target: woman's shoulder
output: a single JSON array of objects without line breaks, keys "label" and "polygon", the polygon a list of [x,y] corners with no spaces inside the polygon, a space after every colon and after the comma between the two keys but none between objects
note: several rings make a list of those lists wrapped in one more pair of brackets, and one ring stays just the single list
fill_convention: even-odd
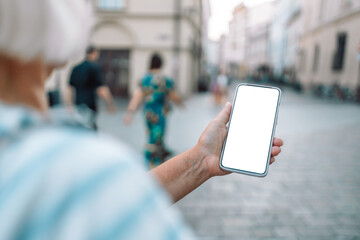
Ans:
[{"label": "woman's shoulder", "polygon": [[38,159],[45,154],[48,159],[63,157],[61,161],[73,163],[85,158],[87,162],[106,161],[111,161],[114,159],[118,159],[122,161],[133,161],[133,159],[141,159],[137,155],[133,153],[129,147],[115,139],[98,134],[92,130],[83,126],[81,122],[74,117],[64,117],[64,111],[59,111],[58,114],[50,114],[45,118],[41,115],[21,106],[16,107],[12,106],[4,105],[0,103],[0,113],[8,116],[0,121],[0,150],[9,154],[15,158],[23,159],[26,162],[32,159]]},{"label": "woman's shoulder", "polygon": [[100,135],[92,130],[70,126],[64,126],[60,127],[54,127],[47,130],[55,135],[61,135],[68,139],[68,141],[71,143],[67,145],[68,151],[73,152],[68,156],[75,159],[72,160],[77,161],[75,156],[79,154],[90,162],[95,161],[93,162],[102,161],[109,162],[115,161],[117,162],[122,161],[137,162],[141,163],[141,157],[136,153],[128,146],[124,143],[110,136],[104,134]]},{"label": "woman's shoulder", "polygon": [[135,169],[140,172],[145,172],[140,155],[132,151],[131,148],[113,138],[100,135],[90,130],[74,126],[45,124],[32,124],[28,122],[23,130],[13,131],[6,136],[0,136],[0,149],[2,153],[0,156],[0,173],[4,176],[3,179],[11,179],[11,172],[9,169],[15,170],[12,172],[22,172],[30,168],[37,172],[39,176],[47,176],[50,171],[54,170],[54,176],[61,172],[65,178],[78,179],[79,176],[85,176],[91,173],[97,173],[99,169],[110,169],[114,167],[120,167],[126,171],[131,171]]}]

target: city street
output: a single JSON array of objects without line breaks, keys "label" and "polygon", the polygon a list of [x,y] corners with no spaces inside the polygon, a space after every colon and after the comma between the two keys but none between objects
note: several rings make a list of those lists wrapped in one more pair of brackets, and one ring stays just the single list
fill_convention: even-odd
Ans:
[{"label": "city street", "polygon": [[[177,204],[187,221],[202,240],[259,239],[360,239],[360,105],[332,100],[318,99],[306,94],[301,94],[285,89],[282,98],[276,135],[283,138],[285,143],[282,152],[270,169],[267,177],[259,178],[235,174],[211,179]],[[167,145],[175,153],[179,153],[193,146],[208,123],[222,108],[214,107],[210,94],[200,94],[187,100],[185,109],[174,108],[168,122]],[[132,126],[123,126],[122,118],[126,109],[127,101],[118,101],[119,112],[113,117],[102,111],[99,120],[100,132],[106,132],[127,143],[141,153],[145,138],[145,130],[141,110],[136,113]]]}]

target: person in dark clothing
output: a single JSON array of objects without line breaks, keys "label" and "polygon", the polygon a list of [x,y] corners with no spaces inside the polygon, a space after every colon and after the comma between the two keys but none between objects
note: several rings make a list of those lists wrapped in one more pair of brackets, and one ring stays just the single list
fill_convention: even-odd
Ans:
[{"label": "person in dark clothing", "polygon": [[69,81],[70,89],[70,98],[69,102],[73,103],[72,93],[75,92],[75,105],[82,109],[85,107],[91,110],[91,123],[92,127],[96,130],[97,128],[96,124],[97,106],[97,98],[98,96],[104,100],[107,104],[108,109],[109,113],[114,113],[115,109],[112,96],[108,87],[104,83],[101,73],[100,67],[96,63],[99,54],[96,48],[91,46],[87,48],[86,55],[86,59],[81,63],[73,68],[70,78],[70,83]]}]

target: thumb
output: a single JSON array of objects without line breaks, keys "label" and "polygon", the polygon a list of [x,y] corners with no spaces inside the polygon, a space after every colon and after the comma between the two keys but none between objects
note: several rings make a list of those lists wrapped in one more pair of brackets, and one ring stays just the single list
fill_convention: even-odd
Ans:
[{"label": "thumb", "polygon": [[228,102],[227,101],[224,107],[220,113],[215,117],[215,120],[220,122],[224,124],[225,126],[229,120],[231,112],[232,104]]}]

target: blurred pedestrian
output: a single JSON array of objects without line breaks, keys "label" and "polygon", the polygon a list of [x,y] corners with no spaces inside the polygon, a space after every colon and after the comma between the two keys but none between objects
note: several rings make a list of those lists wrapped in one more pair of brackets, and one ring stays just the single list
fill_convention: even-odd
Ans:
[{"label": "blurred pedestrian", "polygon": [[54,71],[47,80],[45,84],[45,88],[47,92],[48,102],[49,107],[56,107],[60,105],[61,103],[60,84],[59,73],[58,71]]},{"label": "blurred pedestrian", "polygon": [[228,78],[225,73],[226,72],[220,72],[222,73],[218,75],[215,81],[214,90],[213,88],[214,99],[216,104],[219,105],[223,104],[226,100],[228,91]]},{"label": "blurred pedestrian", "polygon": [[166,148],[164,142],[164,137],[166,125],[166,118],[171,108],[170,101],[172,101],[183,108],[184,105],[179,95],[175,90],[174,81],[161,73],[162,61],[161,57],[157,54],[154,54],[151,58],[149,72],[144,76],[134,94],[129,104],[127,112],[124,119],[124,124],[130,124],[133,118],[133,114],[141,103],[144,102],[144,115],[147,129],[148,141],[145,150],[145,155],[148,165],[153,164],[157,166],[164,162],[167,156],[171,155],[171,151]]},{"label": "blurred pedestrian", "polygon": [[80,112],[84,112],[84,107],[86,108],[85,112],[89,113],[90,117],[90,124],[95,130],[97,129],[96,120],[98,108],[97,105],[97,96],[103,99],[107,103],[108,110],[111,114],[115,112],[115,108],[113,98],[111,93],[108,87],[104,83],[100,68],[96,62],[98,59],[99,53],[97,49],[93,46],[89,46],[86,51],[86,59],[81,63],[73,68],[70,78],[69,85],[70,85],[69,92],[69,98],[68,102],[72,103],[72,96],[75,95],[75,102]]},{"label": "blurred pedestrian", "polygon": [[[88,40],[91,20],[90,0],[64,0],[60,1],[46,0],[20,0],[14,1],[0,0],[0,173],[0,239],[9,240],[21,239],[32,240],[43,240],[54,239],[58,240],[119,239],[133,240],[140,239],[170,239],[189,240],[194,239],[193,235],[180,218],[178,211],[170,206],[170,197],[175,202],[182,198],[213,176],[229,174],[219,168],[219,160],[222,146],[227,133],[226,127],[231,111],[231,104],[226,104],[224,108],[208,126],[194,147],[156,168],[149,175],[139,162],[139,157],[123,144],[96,134],[70,118],[54,118],[49,111],[45,91],[44,82],[56,67],[62,66],[82,53]],[[275,139],[272,151],[272,163],[280,151],[281,139]]]}]

